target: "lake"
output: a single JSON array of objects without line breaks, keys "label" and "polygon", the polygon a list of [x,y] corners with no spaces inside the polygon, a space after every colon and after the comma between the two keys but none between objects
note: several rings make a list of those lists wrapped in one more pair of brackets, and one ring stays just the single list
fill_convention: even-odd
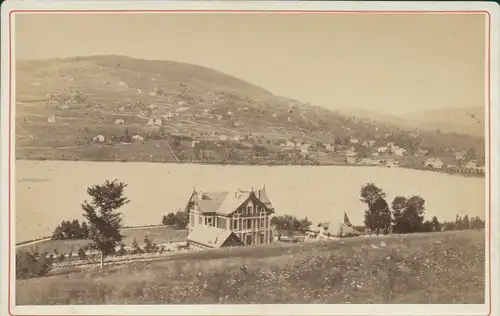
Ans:
[{"label": "lake", "polygon": [[464,177],[435,172],[406,169],[377,167],[327,166],[220,166],[154,163],[54,161],[33,161],[17,160],[16,165],[15,180],[15,233],[16,243],[49,235],[62,220],[83,219],[81,204],[87,198],[86,187],[116,178],[128,184],[124,194],[132,201],[122,208],[125,226],[160,224],[163,215],[184,208],[194,188],[205,190],[223,190],[234,191],[238,188],[245,189],[265,187],[277,213],[295,215],[302,217],[306,216],[314,222],[320,221],[341,222],[345,211],[354,225],[362,225],[365,205],[359,201],[360,188],[368,182],[373,182],[386,192],[389,206],[395,196],[421,195],[426,201],[426,219],[436,215],[440,220],[454,220],[457,213],[485,217],[485,179]]}]

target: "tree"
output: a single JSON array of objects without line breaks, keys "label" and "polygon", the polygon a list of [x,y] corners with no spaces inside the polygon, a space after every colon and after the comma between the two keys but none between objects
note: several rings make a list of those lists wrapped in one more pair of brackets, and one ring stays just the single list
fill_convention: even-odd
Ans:
[{"label": "tree", "polygon": [[396,233],[405,233],[407,229],[403,220],[403,212],[405,211],[407,203],[408,200],[404,197],[402,196],[398,196],[396,197],[395,197],[392,203],[393,217],[393,232]]},{"label": "tree", "polygon": [[442,225],[439,221],[436,216],[434,216],[431,221],[432,227],[432,231],[437,232],[441,231],[442,229]]},{"label": "tree", "polygon": [[87,239],[89,236],[89,229],[87,223],[84,221],[83,220],[81,227],[81,238]]},{"label": "tree", "polygon": [[80,247],[78,251],[78,256],[80,260],[85,260],[87,258],[86,253],[84,248]]},{"label": "tree", "polygon": [[39,254],[37,250],[29,252],[23,251],[16,253],[16,279],[23,279],[46,275],[50,271],[52,267],[52,261],[49,257],[48,259],[46,254]]},{"label": "tree", "polygon": [[365,212],[365,218],[364,223],[369,232],[378,235],[381,233],[386,234],[390,231],[392,219],[390,210],[385,198],[385,192],[372,183],[369,183],[361,188],[360,200],[368,205],[368,209]]},{"label": "tree", "polygon": [[[393,231],[397,233],[411,233],[421,231],[423,230],[423,221],[425,209],[425,200],[419,196],[413,196],[409,198],[399,196],[394,199],[392,203],[393,215]],[[427,230],[432,228],[432,224],[431,227],[427,226],[426,227]]]},{"label": "tree", "polygon": [[117,209],[130,202],[127,198],[123,196],[123,192],[126,185],[122,182],[105,180],[107,181],[102,185],[97,185],[87,188],[87,193],[93,199],[90,203],[85,200],[81,207],[84,211],[83,216],[87,219],[90,224],[89,237],[92,240],[91,247],[99,251],[101,255],[101,268],[103,268],[104,262],[104,257],[114,252],[117,244],[123,240],[120,231],[122,220],[121,213],[117,212]]},{"label": "tree", "polygon": [[481,229],[485,228],[485,222],[480,218],[476,216],[476,217],[471,220],[471,228],[474,229]]},{"label": "tree", "polygon": [[433,231],[433,227],[432,222],[428,221],[425,221],[422,225],[422,231],[425,232],[431,232]]},{"label": "tree", "polygon": [[177,220],[177,216],[173,213],[171,212],[166,215],[163,216],[162,220],[162,224],[165,225],[171,226],[175,225]]},{"label": "tree", "polygon": [[138,241],[134,238],[131,245],[132,250],[132,254],[141,254],[145,251],[142,250],[137,242]]},{"label": "tree", "polygon": [[455,230],[460,230],[462,226],[462,219],[458,214],[456,215],[455,226],[454,224]]},{"label": "tree", "polygon": [[184,211],[180,211],[180,210],[175,214],[176,222],[178,228],[183,229],[187,227],[188,223],[188,213]]},{"label": "tree", "polygon": [[386,196],[382,189],[378,188],[375,184],[371,183],[367,183],[366,185],[362,187],[361,192],[360,198],[361,202],[371,205],[375,203],[376,201],[380,199],[384,199]]},{"label": "tree", "polygon": [[65,239],[65,236],[63,230],[61,226],[57,226],[52,235],[52,240],[61,240]]},{"label": "tree", "polygon": [[470,224],[468,215],[466,214],[463,219],[462,221],[462,225],[461,229],[470,229]]},{"label": "tree", "polygon": [[403,214],[404,220],[407,224],[409,228],[409,232],[417,232],[422,230],[423,221],[424,217],[425,209],[425,201],[422,197],[418,196],[413,196],[408,199],[406,210]]},{"label": "tree", "polygon": [[145,235],[144,240],[144,252],[149,253],[153,253],[156,247],[156,245],[149,239],[147,235]]}]

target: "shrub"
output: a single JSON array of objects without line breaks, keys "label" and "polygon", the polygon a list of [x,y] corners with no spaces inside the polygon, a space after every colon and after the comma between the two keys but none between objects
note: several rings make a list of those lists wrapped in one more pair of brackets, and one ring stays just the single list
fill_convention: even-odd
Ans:
[{"label": "shrub", "polygon": [[122,242],[120,245],[120,247],[117,253],[118,256],[123,256],[127,254],[127,252],[125,248],[125,246]]},{"label": "shrub", "polygon": [[158,251],[156,251],[160,254],[161,254],[165,251],[165,247],[166,246],[162,245],[158,247]]},{"label": "shrub", "polygon": [[132,254],[141,254],[145,252],[140,248],[140,246],[138,244],[136,239],[134,238],[132,243],[131,246],[132,250],[131,251]]},{"label": "shrub", "polygon": [[47,274],[51,270],[52,266],[52,261],[44,255],[40,255],[37,253],[24,252],[16,254],[16,279],[23,279],[42,276]]},{"label": "shrub", "polygon": [[78,252],[78,256],[80,260],[86,260],[87,256],[86,255],[85,249],[83,248],[79,248]]},{"label": "shrub", "polygon": [[58,258],[57,256],[57,261],[60,262],[66,261],[64,260],[66,259],[64,254],[59,254]]}]

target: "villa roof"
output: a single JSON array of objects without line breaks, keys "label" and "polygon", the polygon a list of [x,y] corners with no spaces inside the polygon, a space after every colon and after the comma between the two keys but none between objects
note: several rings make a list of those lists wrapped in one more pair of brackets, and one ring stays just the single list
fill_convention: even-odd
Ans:
[{"label": "villa roof", "polygon": [[197,199],[199,210],[203,213],[214,213],[229,214],[235,211],[240,206],[250,197],[251,193],[254,193],[255,197],[263,203],[269,210],[273,211],[274,209],[265,189],[254,191],[238,191],[233,194],[227,191],[207,191],[209,192],[202,191],[198,192]]}]

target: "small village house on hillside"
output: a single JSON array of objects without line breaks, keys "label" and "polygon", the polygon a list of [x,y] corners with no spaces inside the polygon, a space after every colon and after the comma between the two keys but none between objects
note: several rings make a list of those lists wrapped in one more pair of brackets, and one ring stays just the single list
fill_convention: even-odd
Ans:
[{"label": "small village house on hillside", "polygon": [[[271,214],[274,214],[274,208],[268,196],[265,188],[254,191],[253,189],[249,191],[238,190],[233,193],[226,191],[218,191],[206,192],[194,190],[187,204],[185,209],[188,214],[188,228],[189,232],[188,241],[196,239],[198,244],[202,243],[199,239],[205,234],[216,234],[214,233],[207,233],[207,227],[214,227],[220,230],[225,230],[233,233],[244,245],[265,244],[271,243],[272,239],[270,220]],[[227,233],[220,233],[221,238],[233,238],[231,234]],[[219,241],[219,245],[225,245],[225,241]],[[201,229],[201,233],[197,231]]]},{"label": "small village house on hillside", "polygon": [[424,163],[424,167],[428,168],[441,169],[444,167],[444,164],[442,160],[438,158],[427,158]]}]

